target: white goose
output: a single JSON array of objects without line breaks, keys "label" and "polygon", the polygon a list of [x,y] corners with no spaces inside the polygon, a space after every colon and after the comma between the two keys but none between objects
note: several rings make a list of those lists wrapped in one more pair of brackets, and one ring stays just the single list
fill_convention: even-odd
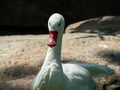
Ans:
[{"label": "white goose", "polygon": [[41,69],[38,73],[34,80],[33,79],[31,90],[99,90],[99,89],[94,81],[91,76],[91,75],[96,76],[102,76],[109,75],[114,73],[114,70],[111,69],[106,66],[100,65],[90,64],[74,63],[75,64],[69,63],[71,62],[65,64],[61,64],[61,51],[62,37],[64,29],[64,26],[65,24],[63,16],[57,13],[55,13],[49,18],[48,22],[48,26],[50,34],[48,44],[49,47],[47,53],[44,63]]}]

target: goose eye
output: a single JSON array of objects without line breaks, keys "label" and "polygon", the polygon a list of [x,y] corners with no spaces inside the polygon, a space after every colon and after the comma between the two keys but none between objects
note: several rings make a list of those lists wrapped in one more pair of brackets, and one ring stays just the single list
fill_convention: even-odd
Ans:
[{"label": "goose eye", "polygon": [[61,23],[59,23],[58,25],[60,28],[61,24]]},{"label": "goose eye", "polygon": [[50,27],[51,25],[51,23],[49,22]]}]

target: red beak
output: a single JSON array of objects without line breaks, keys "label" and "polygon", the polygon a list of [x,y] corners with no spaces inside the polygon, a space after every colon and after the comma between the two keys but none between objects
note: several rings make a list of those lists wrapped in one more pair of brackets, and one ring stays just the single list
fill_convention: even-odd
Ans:
[{"label": "red beak", "polygon": [[49,37],[48,44],[47,45],[51,47],[53,47],[57,45],[57,40],[58,32],[56,31],[50,31],[49,33]]}]

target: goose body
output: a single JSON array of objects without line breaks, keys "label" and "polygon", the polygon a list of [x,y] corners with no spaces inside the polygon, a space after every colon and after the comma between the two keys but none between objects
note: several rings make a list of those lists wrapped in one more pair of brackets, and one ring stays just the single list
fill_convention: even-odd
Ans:
[{"label": "goose body", "polygon": [[[61,51],[62,37],[64,29],[64,26],[65,24],[63,16],[57,13],[55,13],[49,18],[48,23],[49,32],[50,34],[49,36],[48,47],[49,45],[45,60],[41,69],[36,76],[33,81],[32,84],[31,90],[99,90],[98,86],[96,84],[92,78],[91,73],[88,68],[90,68],[90,66],[89,65],[74,63],[68,63],[62,64],[61,61]],[[98,68],[98,70],[105,72],[108,70],[106,69],[101,69]],[[91,65],[93,68],[101,67],[103,66]],[[106,75],[112,74],[114,70],[110,69],[111,73],[106,73]],[[108,68],[107,66],[106,68]]]}]

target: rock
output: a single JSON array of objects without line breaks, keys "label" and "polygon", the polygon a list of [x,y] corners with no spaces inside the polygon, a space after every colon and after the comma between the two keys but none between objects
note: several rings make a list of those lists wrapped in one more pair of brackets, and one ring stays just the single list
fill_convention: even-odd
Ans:
[{"label": "rock", "polygon": [[120,17],[118,16],[104,16],[102,17],[94,18],[86,20],[81,21],[76,23],[74,23],[68,26],[65,31],[67,33],[84,32],[87,33],[98,33],[99,35],[102,34],[118,34],[116,33],[120,32]]}]

